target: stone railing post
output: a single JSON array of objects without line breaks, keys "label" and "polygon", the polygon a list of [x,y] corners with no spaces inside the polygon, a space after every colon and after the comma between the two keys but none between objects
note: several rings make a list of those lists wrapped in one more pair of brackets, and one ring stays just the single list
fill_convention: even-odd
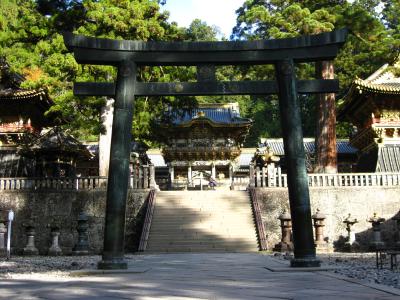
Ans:
[{"label": "stone railing post", "polygon": [[143,186],[141,188],[145,189],[149,188],[149,175],[148,177],[149,168],[146,164],[145,166],[141,166],[141,167],[143,170]]},{"label": "stone railing post", "polygon": [[256,179],[256,187],[260,187],[262,186],[261,181],[261,171],[259,166],[256,166],[255,171],[256,169],[255,173],[256,171],[256,177],[255,175]]},{"label": "stone railing post", "polygon": [[160,190],[159,189],[159,187],[156,182],[155,177],[155,168],[154,164],[150,164],[149,166],[150,176],[150,189]]},{"label": "stone railing post", "polygon": [[254,188],[255,186],[255,172],[254,163],[250,163],[249,168],[249,186],[250,188]]}]

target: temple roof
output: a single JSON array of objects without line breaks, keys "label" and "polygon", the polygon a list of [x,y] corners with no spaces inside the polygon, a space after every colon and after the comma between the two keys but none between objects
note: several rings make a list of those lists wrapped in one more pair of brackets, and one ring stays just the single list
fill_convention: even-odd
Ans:
[{"label": "temple roof", "polygon": [[0,100],[22,100],[26,101],[33,100],[37,101],[38,100],[48,109],[52,104],[53,106],[53,101],[49,97],[45,89],[24,89],[20,87],[21,83],[26,79],[21,75],[11,71],[9,65],[5,59],[0,57]]},{"label": "temple roof", "polygon": [[240,116],[239,107],[238,103],[234,103],[222,104],[215,103],[213,104],[199,104],[198,108],[192,109],[191,111],[179,112],[175,112],[171,111],[172,124],[176,126],[182,127],[186,127],[190,126],[194,123],[201,122],[206,122],[213,126],[217,127],[224,126],[244,126],[252,124],[252,120],[247,118],[243,118]]},{"label": "temple roof", "polygon": [[372,149],[368,152],[362,154],[359,158],[357,165],[357,172],[388,172],[386,173],[400,172],[400,146],[396,145],[386,145],[378,147]]},{"label": "temple roof", "polygon": [[24,152],[39,153],[68,153],[74,156],[83,156],[90,157],[91,155],[87,148],[76,139],[70,135],[65,133],[60,127],[54,127],[42,135],[27,146],[27,148],[23,150]]},{"label": "temple roof", "polygon": [[376,172],[400,172],[400,148],[399,146],[391,145],[387,145],[379,148],[380,153],[378,155],[378,160],[376,170]]},{"label": "temple roof", "polygon": [[379,114],[382,109],[397,109],[400,105],[400,60],[393,65],[385,64],[375,72],[367,78],[363,80],[358,78],[352,83],[347,93],[341,101],[338,111],[338,119],[342,120],[346,119],[350,121],[355,125],[359,127],[361,126],[370,119],[372,112],[376,115]]},{"label": "temple roof", "polygon": [[384,65],[371,75],[364,80],[360,79],[356,79],[351,86],[359,91],[369,91],[378,93],[393,94],[400,94],[400,77],[396,74],[400,72],[400,62],[398,62],[392,66],[388,64]]},{"label": "temple roof", "polygon": [[[281,137],[276,139],[267,139],[259,146],[269,147],[273,154],[279,156],[285,156],[283,141]],[[337,154],[355,154],[357,151],[357,149],[351,146],[349,140],[337,140],[336,147],[337,145]],[[315,151],[315,138],[304,138],[303,141],[305,152],[312,155]]]}]

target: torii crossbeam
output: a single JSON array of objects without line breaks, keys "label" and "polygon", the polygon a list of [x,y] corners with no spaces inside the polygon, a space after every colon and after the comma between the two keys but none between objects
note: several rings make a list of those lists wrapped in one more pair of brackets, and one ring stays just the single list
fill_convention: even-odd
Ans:
[{"label": "torii crossbeam", "polygon": [[[104,269],[118,269],[127,267],[124,257],[124,239],[126,202],[129,174],[129,157],[133,107],[135,96],[188,95],[248,95],[278,94],[285,153],[287,162],[289,198],[293,227],[294,258],[291,262],[292,267],[308,267],[319,266],[320,262],[316,257],[312,226],[308,185],[298,94],[315,93],[333,93],[338,91],[339,85],[337,80],[296,80],[294,63],[333,60],[346,39],[347,31],[344,29],[322,34],[285,39],[250,41],[216,42],[147,42],[93,38],[65,33],[64,40],[68,49],[73,52],[77,62],[83,64],[111,65],[118,68],[117,83],[74,83],[74,94],[81,96],[111,96],[115,98],[108,184],[103,257],[97,268]],[[200,79],[196,82],[168,83],[145,83],[136,81],[138,66],[169,65],[198,66],[198,71],[211,65],[245,65],[275,64],[276,81],[220,82]]]}]

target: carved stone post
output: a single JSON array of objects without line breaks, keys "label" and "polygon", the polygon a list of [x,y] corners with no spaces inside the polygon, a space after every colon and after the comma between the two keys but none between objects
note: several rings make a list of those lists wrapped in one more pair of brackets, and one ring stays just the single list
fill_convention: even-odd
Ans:
[{"label": "carved stone post", "polygon": [[57,256],[62,255],[62,250],[59,245],[60,227],[56,224],[54,224],[50,226],[51,232],[52,243],[48,251],[48,255],[53,256]]},{"label": "carved stone post", "polygon": [[169,166],[169,189],[173,189],[174,187],[174,166],[170,165]]},{"label": "carved stone post", "polygon": [[286,212],[286,210],[282,211],[284,212],[277,218],[280,220],[281,234],[281,241],[277,244],[275,245],[273,250],[275,251],[282,252],[292,251],[293,249],[293,245],[291,239],[292,225],[291,218],[290,214]]},{"label": "carved stone post", "polygon": [[376,250],[384,248],[385,244],[384,243],[381,239],[381,223],[382,223],[386,220],[383,218],[379,218],[377,215],[377,213],[374,213],[372,217],[367,220],[369,222],[372,224],[373,234],[373,238],[371,242],[370,243],[372,250]]},{"label": "carved stone post", "polygon": [[320,261],[316,259],[316,254],[313,235],[307,173],[306,168],[301,118],[296,85],[296,78],[293,60],[289,59],[278,61],[275,67],[279,93],[279,103],[285,154],[287,165],[289,198],[293,227],[294,258],[291,262],[291,267],[313,267],[320,266]]},{"label": "carved stone post", "polygon": [[88,216],[83,212],[81,212],[78,216],[77,222],[78,222],[77,228],[78,234],[78,240],[72,251],[72,255],[88,255],[89,253],[88,231]]},{"label": "carved stone post", "polygon": [[249,168],[249,186],[250,188],[254,188],[255,186],[255,172],[254,163],[250,163]]},{"label": "carved stone post", "polygon": [[150,175],[150,189],[152,189],[159,190],[159,186],[157,184],[155,180],[155,168],[153,164],[151,164],[149,165]]},{"label": "carved stone post", "polygon": [[31,223],[27,223],[29,224],[24,224],[26,236],[27,236],[27,242],[26,246],[23,250],[23,255],[38,255],[39,253],[38,249],[35,246],[35,236],[36,234],[34,225]]},{"label": "carved stone post", "polygon": [[193,186],[192,177],[192,167],[190,162],[189,161],[188,170],[188,187],[192,187]]},{"label": "carved stone post", "polygon": [[256,166],[255,170],[256,174],[255,179],[255,186],[258,187],[262,187],[261,177],[261,173],[260,168],[259,166]]},{"label": "carved stone post", "polygon": [[127,269],[127,264],[124,258],[125,218],[127,193],[129,177],[129,168],[133,111],[137,72],[135,62],[128,60],[124,60],[119,64],[115,94],[114,113],[112,131],[109,174],[107,190],[107,202],[106,207],[105,226],[104,245],[102,259],[98,264],[98,269]]}]

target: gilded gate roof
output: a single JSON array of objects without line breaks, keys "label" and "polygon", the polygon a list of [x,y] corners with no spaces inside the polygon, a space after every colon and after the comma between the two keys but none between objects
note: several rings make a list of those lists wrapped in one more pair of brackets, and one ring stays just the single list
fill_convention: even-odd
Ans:
[{"label": "gilded gate roof", "polygon": [[200,104],[199,107],[193,109],[189,111],[171,112],[172,124],[183,127],[190,126],[193,122],[206,121],[212,125],[217,126],[233,126],[248,125],[252,123],[251,119],[241,117],[240,115],[238,103],[218,104],[212,103],[214,104]]}]

